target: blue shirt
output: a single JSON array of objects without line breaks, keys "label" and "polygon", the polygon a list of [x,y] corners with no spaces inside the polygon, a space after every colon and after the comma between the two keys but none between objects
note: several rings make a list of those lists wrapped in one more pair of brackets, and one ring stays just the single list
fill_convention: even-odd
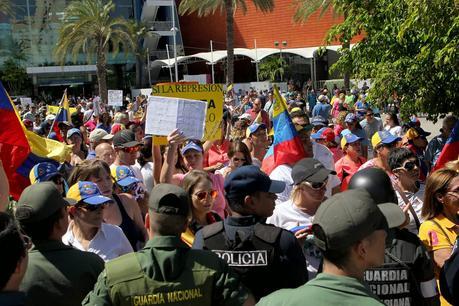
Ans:
[{"label": "blue shirt", "polygon": [[329,114],[331,109],[331,105],[322,103],[317,103],[314,107],[312,111],[312,117],[318,116],[322,116],[324,118],[329,118]]}]

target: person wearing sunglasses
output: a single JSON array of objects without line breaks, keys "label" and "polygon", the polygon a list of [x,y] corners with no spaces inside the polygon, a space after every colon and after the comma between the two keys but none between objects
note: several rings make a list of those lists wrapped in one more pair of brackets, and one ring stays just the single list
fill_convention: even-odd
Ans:
[{"label": "person wearing sunglasses", "polygon": [[[434,263],[435,273],[437,280],[439,280],[440,270],[444,265],[445,261],[450,258],[454,244],[458,236],[459,220],[459,173],[454,170],[443,168],[434,172],[427,178],[425,190],[425,195],[422,210],[422,216],[425,220],[421,225],[419,231],[419,236],[429,252]],[[442,305],[449,305],[442,296],[441,301]]]},{"label": "person wearing sunglasses", "polygon": [[72,147],[71,160],[70,165],[74,166],[79,163],[86,159],[87,148],[83,141],[83,136],[80,130],[76,128],[72,128],[67,131],[66,140],[66,141],[68,145],[73,145]]},{"label": "person wearing sunglasses", "polygon": [[252,158],[250,154],[249,150],[245,143],[241,141],[233,141],[230,146],[228,153],[229,161],[229,165],[215,172],[217,174],[221,174],[224,178],[237,168],[244,165],[248,165],[252,164]]},{"label": "person wearing sunglasses", "polygon": [[420,127],[414,125],[408,129],[405,134],[403,138],[404,145],[411,151],[416,155],[419,161],[419,170],[420,168],[419,179],[420,181],[424,182],[428,173],[428,166],[425,160],[425,151],[428,144],[426,137],[431,135],[431,133],[425,131]]},{"label": "person wearing sunglasses", "polygon": [[373,110],[370,108],[366,110],[365,117],[364,119],[360,121],[360,124],[364,130],[367,136],[367,140],[369,145],[368,148],[368,158],[372,158],[373,156],[373,147],[370,138],[373,135],[377,132],[383,130],[383,124],[381,119],[377,117],[375,117]]},{"label": "person wearing sunglasses", "polygon": [[420,225],[424,220],[421,214],[423,203],[425,188],[424,184],[420,183],[419,176],[420,169],[419,166],[419,161],[415,154],[406,148],[394,148],[389,155],[388,161],[392,172],[397,179],[393,184],[398,198],[398,203],[402,208],[408,205],[412,206],[409,210],[410,219],[410,223],[406,226],[409,231],[417,235]]},{"label": "person wearing sunglasses", "polygon": [[272,216],[268,217],[266,222],[293,232],[302,246],[304,254],[306,258],[309,280],[315,277],[319,268],[321,261],[321,257],[320,253],[316,247],[306,241],[307,235],[311,233],[309,228],[312,224],[312,220],[318,208],[321,204],[326,199],[325,194],[328,178],[330,174],[336,174],[336,172],[325,168],[324,165],[317,160],[312,158],[306,158],[301,160],[294,165],[291,173],[293,184],[293,188],[290,199],[285,202],[276,205]]},{"label": "person wearing sunglasses", "polygon": [[[183,133],[180,130],[176,129],[167,136],[167,138],[169,145],[164,162],[162,166],[160,180],[161,183],[171,183],[179,186],[183,186],[183,180],[190,171],[195,170],[204,170],[203,156],[204,152],[201,142],[198,140],[187,140]],[[223,219],[225,216],[225,211],[227,207],[226,201],[224,195],[224,180],[223,176],[217,173],[208,173],[213,183],[212,185],[214,189],[218,191],[218,195],[215,201],[213,210]],[[177,159],[177,148],[181,147],[180,152],[188,172],[184,174],[174,173],[176,169],[175,167]]]},{"label": "person wearing sunglasses", "polygon": [[[26,293],[26,305],[41,305],[50,304],[58,306],[72,306],[81,305],[82,300],[93,287],[104,267],[104,261],[97,255],[89,252],[85,252],[66,245],[61,241],[68,228],[68,219],[67,206],[77,203],[69,198],[64,199],[61,194],[52,182],[41,182],[29,186],[23,191],[16,206],[15,216],[25,234],[32,239],[33,245],[28,254],[29,258],[27,270],[19,289]],[[6,248],[7,252],[10,252],[10,248]]]},{"label": "person wearing sunglasses", "polygon": [[141,148],[142,143],[136,139],[136,135],[132,130],[126,129],[118,132],[114,135],[113,140],[113,145],[115,152],[115,159],[113,163],[110,167],[114,168],[121,165],[128,166],[134,173],[137,178],[143,183],[143,178],[141,174],[132,167],[135,163],[140,153],[139,152]]},{"label": "person wearing sunglasses", "polygon": [[362,138],[350,133],[342,137],[341,142],[341,147],[345,155],[339,160],[335,163],[335,167],[337,175],[341,182],[341,191],[347,190],[348,185],[351,178],[366,161],[366,159],[362,156],[361,151],[361,142]]},{"label": "person wearing sunglasses", "polygon": [[191,170],[185,177],[183,183],[183,187],[190,197],[191,201],[191,220],[186,230],[182,235],[182,240],[191,247],[194,240],[194,236],[196,232],[205,226],[222,220],[222,218],[216,213],[212,211],[216,197],[218,196],[218,191],[212,188],[212,181],[207,172],[200,170]]},{"label": "person wearing sunglasses", "polygon": [[67,197],[77,202],[68,208],[69,216],[71,220],[66,234],[62,238],[63,243],[71,246],[77,249],[94,253],[100,256],[105,262],[128,253],[133,252],[132,246],[120,228],[111,224],[103,223],[103,210],[112,199],[108,197],[103,196],[95,183],[87,181],[80,181],[70,187]]},{"label": "person wearing sunglasses", "polygon": [[390,151],[396,147],[401,138],[393,135],[387,131],[379,131],[374,134],[371,139],[371,142],[374,149],[374,157],[363,164],[359,169],[359,170],[371,167],[379,168],[385,171],[390,177],[392,182],[396,182],[396,178],[392,172],[389,165],[388,160],[389,155]]},{"label": "person wearing sunglasses", "polygon": [[69,177],[69,184],[73,185],[80,181],[90,181],[96,184],[103,195],[112,199],[112,204],[108,205],[104,210],[104,222],[119,226],[123,231],[134,249],[137,250],[147,238],[147,234],[143,222],[140,206],[132,195],[125,193],[115,193],[114,186],[109,166],[104,161],[97,160],[87,160],[73,169]]},{"label": "person wearing sunglasses", "polygon": [[29,174],[29,177],[31,184],[34,184],[42,182],[49,181],[53,182],[63,196],[65,196],[65,194],[68,189],[68,185],[63,176],[59,171],[57,167],[53,163],[47,162],[43,162],[35,165],[31,170]]},{"label": "person wearing sunglasses", "polygon": [[0,261],[2,264],[2,268],[0,271],[0,305],[25,305],[25,294],[19,291],[20,284],[25,274],[28,263],[28,252],[32,245],[30,238],[22,234],[13,216],[5,212],[0,212],[0,249],[5,250],[0,253]]},{"label": "person wearing sunglasses", "polygon": [[269,146],[268,130],[265,124],[261,123],[253,123],[247,128],[246,133],[246,137],[243,141],[247,146],[249,150],[252,157],[252,163],[257,166],[261,168],[262,161],[266,153]]}]

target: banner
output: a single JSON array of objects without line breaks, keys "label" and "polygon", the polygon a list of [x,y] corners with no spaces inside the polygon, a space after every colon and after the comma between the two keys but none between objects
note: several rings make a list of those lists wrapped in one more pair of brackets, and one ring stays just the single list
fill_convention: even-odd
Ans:
[{"label": "banner", "polygon": [[[218,140],[221,136],[221,124],[223,113],[223,84],[207,84],[185,83],[167,83],[165,84],[159,84],[152,87],[152,96],[159,96],[180,98],[203,101],[207,103],[206,121],[204,135],[202,141],[211,140]],[[163,145],[167,144],[166,137],[154,137],[154,144]]]},{"label": "banner", "polygon": [[108,90],[108,105],[115,106],[123,106],[123,91],[121,90]]},{"label": "banner", "polygon": [[[47,112],[48,114],[52,114],[56,115],[58,112],[60,107],[59,106],[55,106],[47,105]],[[78,110],[75,108],[71,107],[69,108],[70,114],[76,113],[75,112]]]}]

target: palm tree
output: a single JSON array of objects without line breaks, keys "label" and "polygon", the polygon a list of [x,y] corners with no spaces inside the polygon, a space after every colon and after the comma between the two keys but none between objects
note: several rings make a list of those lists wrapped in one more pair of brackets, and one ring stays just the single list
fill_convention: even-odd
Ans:
[{"label": "palm tree", "polygon": [[259,77],[264,80],[268,80],[272,82],[276,81],[277,76],[278,76],[282,79],[283,76],[287,67],[288,66],[286,62],[282,57],[276,56],[272,56],[267,59],[263,60],[260,64],[259,71]]},{"label": "palm tree", "polygon": [[[234,15],[236,9],[240,7],[244,15],[247,11],[246,0],[182,0],[179,7],[180,14],[190,14],[196,12],[199,17],[214,14],[218,9],[221,11],[225,10],[226,16],[226,33],[227,55],[227,74],[226,78],[227,84],[232,84],[234,80],[234,31],[233,33]],[[256,8],[261,10],[263,12],[269,12],[273,10],[274,6],[274,0],[252,0]]]},{"label": "palm tree", "polygon": [[99,94],[103,102],[107,103],[107,57],[110,51],[115,57],[120,51],[127,52],[134,52],[137,48],[137,38],[138,32],[135,24],[123,18],[112,18],[109,13],[114,10],[115,6],[111,0],[104,4],[105,1],[99,0],[83,0],[72,2],[65,11],[62,26],[60,30],[55,54],[61,63],[64,64],[67,55],[71,55],[75,63],[79,54],[86,54],[89,63],[95,56],[96,66],[96,70],[99,88]]},{"label": "palm tree", "polygon": [[[337,7],[334,7],[333,6],[333,0],[296,0],[297,9],[294,18],[294,22],[304,22],[315,12],[321,7],[320,16],[321,18],[325,12],[329,9],[333,7],[334,8],[334,13],[342,13],[346,19],[346,11],[338,11]],[[350,80],[349,73],[345,72],[344,75],[344,86],[349,89],[350,87]],[[350,41],[346,40],[341,47],[344,49],[350,49]]]}]

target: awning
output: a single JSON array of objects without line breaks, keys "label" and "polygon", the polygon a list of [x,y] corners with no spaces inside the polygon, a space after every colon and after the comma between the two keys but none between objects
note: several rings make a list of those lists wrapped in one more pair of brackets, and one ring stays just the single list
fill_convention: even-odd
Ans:
[{"label": "awning", "polygon": [[[260,61],[265,58],[274,54],[285,53],[289,53],[297,55],[307,59],[310,59],[314,57],[314,52],[323,47],[307,47],[303,48],[288,48],[284,49],[272,48],[259,48],[255,49],[239,48],[234,48],[234,56],[244,56],[256,61]],[[205,61],[209,64],[214,64],[226,58],[228,53],[225,49],[212,52],[202,52],[191,55],[177,57],[177,64],[186,63],[192,60],[200,60]],[[154,66],[170,67],[175,65],[175,61],[173,57],[170,59],[164,59],[156,60],[151,64]],[[332,46],[326,46],[326,49],[331,50],[336,52],[342,45],[334,45]]]}]

